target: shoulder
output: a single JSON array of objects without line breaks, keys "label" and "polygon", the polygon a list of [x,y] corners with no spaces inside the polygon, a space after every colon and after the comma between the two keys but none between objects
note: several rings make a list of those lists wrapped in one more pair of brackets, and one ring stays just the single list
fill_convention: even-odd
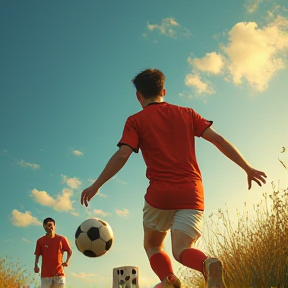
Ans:
[{"label": "shoulder", "polygon": [[47,237],[45,235],[41,237],[36,241],[39,242],[43,242],[43,240]]},{"label": "shoulder", "polygon": [[55,234],[55,238],[56,237],[59,239],[65,239],[66,241],[67,238],[65,236],[57,234]]},{"label": "shoulder", "polygon": [[59,241],[69,243],[69,242],[66,236],[60,235],[54,235],[58,237]]},{"label": "shoulder", "polygon": [[186,107],[173,104],[171,104],[167,103],[167,107],[172,110],[174,111],[178,111],[182,113],[193,114],[195,114],[196,113],[194,109],[190,107]]},{"label": "shoulder", "polygon": [[127,119],[132,119],[140,117],[143,113],[144,110],[141,110],[129,116]]},{"label": "shoulder", "polygon": [[37,246],[41,246],[44,245],[46,237],[47,236],[44,236],[40,237],[38,240],[37,238],[36,244]]}]

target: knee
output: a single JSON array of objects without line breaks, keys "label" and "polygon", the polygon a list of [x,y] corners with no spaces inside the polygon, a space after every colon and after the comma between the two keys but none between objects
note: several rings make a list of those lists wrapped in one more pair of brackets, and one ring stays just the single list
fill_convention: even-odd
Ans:
[{"label": "knee", "polygon": [[143,246],[145,251],[147,252],[151,247],[152,246],[148,243],[144,241]]},{"label": "knee", "polygon": [[148,239],[144,239],[143,244],[143,246],[145,250],[146,251],[154,247],[153,243]]},{"label": "knee", "polygon": [[175,247],[172,246],[172,254],[175,260],[181,263],[180,258],[182,257],[180,257],[183,250],[188,249],[185,247],[177,247],[173,246]]},{"label": "knee", "polygon": [[152,245],[152,244],[148,242],[149,243],[145,243],[144,241],[144,246],[143,244],[146,253],[148,257],[148,258],[153,257],[151,256],[162,251],[163,249],[163,247],[161,245],[159,246]]}]

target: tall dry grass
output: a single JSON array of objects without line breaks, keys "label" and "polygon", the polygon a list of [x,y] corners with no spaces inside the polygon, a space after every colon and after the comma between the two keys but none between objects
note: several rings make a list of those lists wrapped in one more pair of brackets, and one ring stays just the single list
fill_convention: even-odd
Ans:
[{"label": "tall dry grass", "polygon": [[14,261],[6,256],[6,257],[0,259],[0,288],[22,288],[39,287],[38,281],[36,279],[30,278],[25,268],[20,266],[19,261]]},{"label": "tall dry grass", "polygon": [[[206,220],[206,231],[204,235],[206,244],[206,253],[211,256],[217,257],[222,261],[224,270],[224,278],[227,288],[269,288],[273,287],[282,288],[288,288],[288,189],[281,190],[272,182],[273,190],[271,194],[263,194],[263,199],[258,205],[254,206],[253,213],[246,211],[244,202],[244,211],[238,214],[236,222],[231,220],[228,210],[225,211],[219,210],[217,215],[212,216]],[[204,280],[202,274],[183,267],[177,273],[183,284],[183,287],[204,288]]]},{"label": "tall dry grass", "polygon": [[[233,222],[228,210],[225,211],[219,210],[217,215],[213,215],[205,219],[206,227],[203,237],[205,238],[206,248],[206,253],[211,256],[217,257],[222,261],[224,270],[224,278],[227,288],[288,288],[288,189],[280,189],[278,184],[272,183],[272,191],[270,194],[264,193],[261,201],[254,208],[252,212],[248,210],[245,203],[243,203],[243,212],[236,211],[237,217]],[[183,284],[183,287],[204,288],[204,280],[202,274],[187,268],[183,267],[177,273]],[[279,158],[282,165],[288,170],[287,165]]]}]

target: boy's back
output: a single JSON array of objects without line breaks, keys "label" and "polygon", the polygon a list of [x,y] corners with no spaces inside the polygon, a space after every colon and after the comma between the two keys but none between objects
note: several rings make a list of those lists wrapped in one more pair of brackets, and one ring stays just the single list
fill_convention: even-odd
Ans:
[{"label": "boy's back", "polygon": [[[159,103],[152,103],[147,106],[141,111],[129,117],[124,127],[123,136],[119,142],[118,147],[124,144],[131,146],[136,153],[140,147],[145,162],[147,166],[147,171],[146,176],[151,182],[145,197],[146,201],[155,207],[163,209],[171,209],[186,208],[203,210],[203,191],[201,180],[201,174],[196,160],[195,151],[195,136],[201,136],[204,130],[213,123],[204,119],[192,109],[169,104],[164,101]],[[191,191],[197,190],[198,195]],[[200,197],[200,201],[195,199]],[[181,197],[186,194],[186,197]]]}]

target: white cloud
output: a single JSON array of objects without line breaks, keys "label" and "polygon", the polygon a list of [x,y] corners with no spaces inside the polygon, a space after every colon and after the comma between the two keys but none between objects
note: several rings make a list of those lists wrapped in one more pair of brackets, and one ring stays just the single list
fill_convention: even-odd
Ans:
[{"label": "white cloud", "polygon": [[288,28],[288,20],[279,16],[273,23],[263,28],[259,28],[255,22],[251,22],[247,23],[243,22],[236,24],[229,33],[229,38],[230,42],[224,50],[228,57],[229,62],[228,67],[230,73],[235,84],[242,84],[242,79],[246,79],[253,88],[258,91],[264,91],[268,86],[268,82],[277,71],[285,67],[285,53],[287,53],[288,45],[288,34],[282,31],[283,28]]},{"label": "white cloud", "polygon": [[40,166],[38,164],[26,162],[23,160],[22,160],[18,162],[18,165],[25,167],[27,167],[37,170],[35,169],[40,169]]},{"label": "white cloud", "polygon": [[67,176],[63,175],[61,175],[63,179],[63,182],[67,184],[70,188],[75,189],[76,189],[83,183],[79,180],[80,179],[75,177],[73,178],[68,178]]},{"label": "white cloud", "polygon": [[214,90],[209,85],[201,80],[200,76],[196,74],[192,75],[193,74],[187,74],[185,78],[185,85],[189,87],[194,87],[196,90],[198,95],[199,94],[205,93],[208,94],[213,94],[214,92]]},{"label": "white cloud", "polygon": [[116,214],[120,216],[123,216],[124,217],[129,215],[131,213],[127,210],[129,209],[124,208],[126,209],[120,210],[116,209]]},{"label": "white cloud", "polygon": [[15,208],[12,212],[12,214],[11,221],[14,226],[22,227],[26,227],[32,225],[39,226],[43,224],[37,219],[38,218],[32,216],[30,211],[27,211],[24,213],[21,212],[16,209]]},{"label": "white cloud", "polygon": [[102,210],[98,209],[94,209],[93,212],[95,215],[100,215],[104,217],[106,217],[107,215],[111,215],[109,214],[111,213],[105,212]]},{"label": "white cloud", "polygon": [[221,48],[222,54],[216,52],[206,53],[205,57],[201,58],[193,58],[189,56],[187,61],[192,67],[192,73],[186,75],[185,82],[186,86],[195,88],[198,94],[213,94],[214,90],[211,84],[201,79],[206,74],[223,75],[223,79],[230,81],[237,85],[241,85],[245,81],[256,91],[261,92],[268,88],[269,81],[280,70],[285,68],[287,64],[288,40],[288,19],[278,15],[271,23],[261,28],[254,22],[240,22],[235,25],[228,34],[228,42],[226,46],[222,44]]},{"label": "white cloud", "polygon": [[[162,23],[160,24],[150,24],[148,21],[147,26],[147,27],[149,31],[153,31],[155,30],[159,32],[163,35],[173,38],[176,38],[178,34],[181,34],[185,36],[190,36],[191,34],[187,28],[181,27],[181,25],[173,18],[164,18],[166,19],[162,19]],[[147,38],[147,33],[143,34],[144,37]]]},{"label": "white cloud", "polygon": [[83,156],[84,155],[83,152],[82,152],[78,150],[75,150],[71,152],[76,156]]},{"label": "white cloud", "polygon": [[71,201],[70,198],[73,194],[73,190],[66,188],[62,190],[62,194],[60,195],[56,195],[56,198],[51,197],[46,191],[38,191],[37,189],[33,189],[31,194],[30,196],[35,199],[33,200],[43,206],[45,206],[52,207],[54,210],[59,211],[66,211],[73,210],[72,203],[75,201]]},{"label": "white cloud", "polygon": [[224,57],[220,54],[215,53],[217,52],[214,52],[210,53],[206,53],[206,56],[200,59],[198,58],[193,59],[190,57],[188,57],[188,63],[192,66],[200,70],[200,71],[214,73],[212,74],[216,74],[220,73],[222,68],[224,64]]}]

